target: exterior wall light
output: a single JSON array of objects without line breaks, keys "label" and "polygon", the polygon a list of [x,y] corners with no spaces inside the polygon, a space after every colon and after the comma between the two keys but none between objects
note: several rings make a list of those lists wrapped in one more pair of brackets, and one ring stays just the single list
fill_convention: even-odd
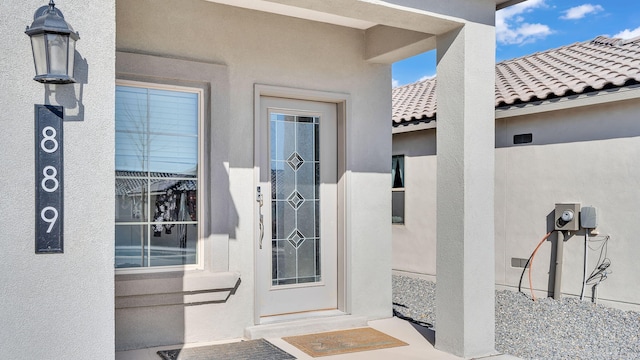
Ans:
[{"label": "exterior wall light", "polygon": [[[64,108],[60,106],[35,104],[35,182],[36,186],[35,197],[35,254],[51,254],[64,252],[64,201],[63,197],[64,187],[63,124]],[[47,84],[67,84],[77,82],[74,78],[75,45],[80,36],[65,20],[61,11],[55,8],[54,0],[50,0],[49,4],[36,10],[33,23],[24,32],[30,37],[36,74],[33,80]]]},{"label": "exterior wall light", "polygon": [[30,27],[27,27],[25,33],[30,36],[36,73],[34,80],[43,83],[62,84],[75,83],[74,74],[74,63],[75,43],[79,39],[79,35],[64,19],[62,12],[55,8],[54,0],[50,0],[49,5],[40,7],[34,14],[34,20]]}]

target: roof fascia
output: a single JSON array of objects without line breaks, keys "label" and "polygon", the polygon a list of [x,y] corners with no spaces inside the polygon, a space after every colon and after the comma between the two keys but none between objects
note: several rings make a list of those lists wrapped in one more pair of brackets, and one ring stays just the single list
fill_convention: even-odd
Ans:
[{"label": "roof fascia", "polygon": [[510,0],[496,5],[496,10],[500,10],[517,4],[523,2],[527,0]]},{"label": "roof fascia", "polygon": [[432,120],[428,122],[422,122],[417,124],[413,124],[401,125],[392,128],[392,134],[406,133],[409,132],[424,130],[431,129],[435,129],[436,127],[436,120]]},{"label": "roof fascia", "polygon": [[[605,90],[597,92],[541,101],[514,106],[507,108],[501,108],[495,110],[495,119],[501,119],[561,110],[597,105],[635,99],[640,99],[640,85],[634,85],[621,88]],[[436,120],[425,123],[402,125],[392,128],[392,134],[396,134],[437,128],[436,127]]]},{"label": "roof fascia", "polygon": [[506,118],[547,112],[608,103],[632,99],[640,98],[640,84],[626,87],[570,96],[513,106],[506,108],[500,108],[496,109],[496,119]]}]

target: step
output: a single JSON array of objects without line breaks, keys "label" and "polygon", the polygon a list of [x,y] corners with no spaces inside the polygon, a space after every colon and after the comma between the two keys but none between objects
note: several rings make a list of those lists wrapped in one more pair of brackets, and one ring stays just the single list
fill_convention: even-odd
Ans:
[{"label": "step", "polygon": [[244,332],[245,338],[250,339],[269,338],[291,336],[355,328],[367,326],[367,318],[363,316],[345,315],[340,315],[336,316],[317,317],[269,323],[247,327]]}]

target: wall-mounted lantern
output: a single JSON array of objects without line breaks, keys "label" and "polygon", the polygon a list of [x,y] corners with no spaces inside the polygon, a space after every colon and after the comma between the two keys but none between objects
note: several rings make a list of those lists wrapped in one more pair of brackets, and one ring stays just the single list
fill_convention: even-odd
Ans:
[{"label": "wall-mounted lantern", "polygon": [[[63,253],[64,237],[64,206],[63,193],[64,189],[63,123],[64,110],[62,106],[35,104],[35,148],[36,152],[35,163],[35,253],[40,254]],[[65,20],[60,10],[56,9],[54,1],[50,0],[48,5],[40,7],[34,14],[34,20],[30,27],[27,27],[25,33],[30,37],[36,73],[34,80],[47,84],[64,84],[75,83],[74,74],[74,65],[75,43],[80,37]]]},{"label": "wall-mounted lantern", "polygon": [[36,73],[34,80],[43,83],[63,84],[76,82],[74,78],[74,61],[75,43],[79,39],[79,35],[64,19],[62,12],[55,8],[54,0],[50,0],[49,5],[40,7],[34,14],[34,20],[30,27],[27,27],[25,33],[30,36],[33,54]]}]

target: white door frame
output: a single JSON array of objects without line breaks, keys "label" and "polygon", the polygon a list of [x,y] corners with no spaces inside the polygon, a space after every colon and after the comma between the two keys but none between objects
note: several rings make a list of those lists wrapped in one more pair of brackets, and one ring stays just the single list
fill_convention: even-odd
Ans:
[{"label": "white door frame", "polygon": [[[351,288],[349,280],[350,266],[349,256],[350,252],[350,218],[348,189],[349,179],[349,173],[347,165],[348,149],[346,141],[349,130],[347,116],[350,112],[350,98],[349,94],[273,86],[260,84],[255,84],[254,89],[254,182],[253,193],[260,182],[260,136],[265,130],[261,120],[260,105],[261,97],[276,97],[300,100],[335,103],[337,108],[338,177],[337,242],[337,253],[338,279],[337,300],[338,310],[346,314],[351,313]],[[254,204],[254,214],[253,221],[254,225],[253,250],[254,258],[254,323],[260,324],[260,313],[257,305],[258,293],[258,287],[255,282],[258,278],[257,257],[258,243],[260,239],[259,218],[260,209],[257,200]]]}]

